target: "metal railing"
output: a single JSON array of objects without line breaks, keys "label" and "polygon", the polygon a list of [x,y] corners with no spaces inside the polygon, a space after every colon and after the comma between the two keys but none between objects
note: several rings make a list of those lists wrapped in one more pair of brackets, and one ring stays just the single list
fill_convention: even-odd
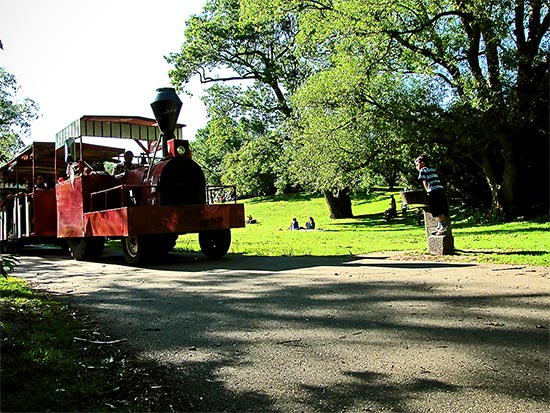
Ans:
[{"label": "metal railing", "polygon": [[[15,239],[23,237],[29,237],[33,232],[33,193],[18,192],[20,193],[10,195],[10,202],[4,205],[1,212],[2,217],[1,222],[1,229],[0,240]],[[12,219],[7,219],[9,214]]]},{"label": "metal railing", "polygon": [[[103,210],[112,209],[130,206],[139,206],[143,191],[147,191],[147,199],[152,200],[151,205],[160,205],[159,194],[156,185],[129,185],[123,184],[110,188],[90,193],[90,203],[92,212]],[[237,194],[235,185],[227,185],[223,186],[206,186],[206,198],[207,204],[211,204],[237,203]]]},{"label": "metal railing", "polygon": [[207,204],[215,204],[232,203],[236,203],[237,199],[236,186],[234,185],[225,185],[223,186],[207,186]]},{"label": "metal railing", "polygon": [[154,204],[158,204],[158,197],[155,185],[129,185],[123,184],[110,188],[90,193],[90,199],[91,211],[95,212],[95,211],[119,208],[123,207],[140,205],[141,193],[144,189],[149,189],[150,193],[149,199],[152,199]]}]

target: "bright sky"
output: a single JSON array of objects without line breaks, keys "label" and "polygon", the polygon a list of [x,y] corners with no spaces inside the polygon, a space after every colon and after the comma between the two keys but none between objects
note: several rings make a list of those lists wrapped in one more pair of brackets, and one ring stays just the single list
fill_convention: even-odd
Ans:
[{"label": "bright sky", "polygon": [[[154,118],[150,105],[155,96],[157,88],[171,86],[168,76],[169,65],[162,56],[179,51],[184,38],[185,21],[193,14],[199,14],[202,10],[205,0],[0,0],[0,38],[4,50],[0,50],[0,65],[15,76],[20,89],[18,98],[29,97],[40,105],[40,118],[33,123],[31,138],[24,138],[25,143],[32,141],[53,141],[56,133],[83,115],[132,115]],[[194,99],[180,93],[183,105],[178,121],[187,125],[183,132],[184,139],[193,139],[196,131],[207,123],[204,105],[198,98],[201,88],[197,81],[194,85]]]}]

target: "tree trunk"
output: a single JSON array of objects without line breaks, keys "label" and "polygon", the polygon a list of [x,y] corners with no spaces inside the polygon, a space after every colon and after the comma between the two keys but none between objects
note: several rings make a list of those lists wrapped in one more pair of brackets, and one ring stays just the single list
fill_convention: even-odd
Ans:
[{"label": "tree trunk", "polygon": [[496,158],[491,156],[487,153],[482,151],[481,156],[482,160],[481,167],[491,193],[491,206],[490,215],[493,217],[502,216],[504,213],[504,208],[502,202],[502,194],[501,187],[502,187],[500,175],[497,171],[499,169],[495,162]]},{"label": "tree trunk", "polygon": [[329,208],[330,214],[330,218],[332,219],[349,218],[353,217],[351,201],[349,194],[349,189],[345,188],[334,193],[330,191],[324,191],[325,199]]},{"label": "tree trunk", "polygon": [[508,219],[515,218],[523,214],[522,202],[526,203],[530,202],[526,199],[522,199],[523,191],[519,181],[518,169],[519,158],[517,152],[511,149],[507,150],[505,149],[502,154],[503,160],[502,183],[501,187],[502,193],[501,199],[503,199],[505,216]]}]

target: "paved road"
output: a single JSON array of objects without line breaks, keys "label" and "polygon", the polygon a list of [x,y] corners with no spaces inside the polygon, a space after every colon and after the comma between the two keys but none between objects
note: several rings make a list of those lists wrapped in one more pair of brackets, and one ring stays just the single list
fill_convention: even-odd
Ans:
[{"label": "paved road", "polygon": [[231,257],[211,262],[196,256],[172,255],[169,263],[148,268],[128,268],[119,253],[112,252],[99,263],[80,263],[44,249],[28,249],[16,274],[37,284],[41,288],[67,295],[68,301],[81,307],[110,328],[115,338],[125,338],[145,358],[158,362],[175,381],[173,391],[179,394],[182,405],[201,411],[408,412],[549,412],[549,351],[550,267],[478,265],[456,262],[410,262],[382,256],[338,258],[328,257]]}]

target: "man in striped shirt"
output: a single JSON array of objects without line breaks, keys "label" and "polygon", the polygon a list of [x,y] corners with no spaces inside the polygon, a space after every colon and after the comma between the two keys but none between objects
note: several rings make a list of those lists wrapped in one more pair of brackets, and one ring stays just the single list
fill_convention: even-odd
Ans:
[{"label": "man in striped shirt", "polygon": [[418,178],[423,184],[427,192],[430,211],[433,216],[437,216],[438,222],[436,229],[432,231],[432,235],[445,235],[449,229],[449,225],[447,223],[447,217],[450,216],[448,203],[444,188],[435,170],[429,166],[429,158],[425,155],[420,155],[415,161],[416,168],[419,172],[419,176]]}]

